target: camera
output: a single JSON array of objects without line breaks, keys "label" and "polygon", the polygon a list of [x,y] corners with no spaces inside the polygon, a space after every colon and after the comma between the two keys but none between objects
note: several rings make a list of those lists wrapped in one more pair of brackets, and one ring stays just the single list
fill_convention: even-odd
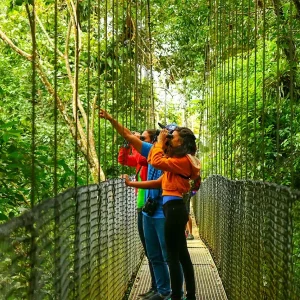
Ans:
[{"label": "camera", "polygon": [[154,199],[150,197],[148,197],[146,202],[142,210],[144,212],[148,214],[148,216],[152,216],[154,215],[156,210],[158,206],[158,202]]},{"label": "camera", "polygon": [[[158,122],[159,127],[163,129],[167,129],[169,133],[168,134],[166,137],[168,138],[166,139],[172,139],[173,137],[172,133],[176,129],[177,125],[177,124],[174,123],[167,125],[166,126]],[[160,133],[161,130],[157,129],[155,135],[153,142],[157,141],[157,138]]]}]

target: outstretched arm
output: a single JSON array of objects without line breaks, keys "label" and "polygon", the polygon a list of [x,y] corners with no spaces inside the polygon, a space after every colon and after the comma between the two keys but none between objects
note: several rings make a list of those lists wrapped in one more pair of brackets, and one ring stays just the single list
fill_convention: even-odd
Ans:
[{"label": "outstretched arm", "polygon": [[136,136],[127,128],[125,127],[116,120],[109,114],[104,110],[102,109],[100,109],[99,113],[99,117],[104,119],[108,120],[119,134],[124,138],[140,153],[142,148],[142,141]]},{"label": "outstretched arm", "polygon": [[123,178],[125,179],[125,183],[127,186],[144,189],[159,189],[161,188],[162,180],[162,176],[155,180],[141,181],[130,181],[128,176],[127,174],[123,174],[122,177]]}]

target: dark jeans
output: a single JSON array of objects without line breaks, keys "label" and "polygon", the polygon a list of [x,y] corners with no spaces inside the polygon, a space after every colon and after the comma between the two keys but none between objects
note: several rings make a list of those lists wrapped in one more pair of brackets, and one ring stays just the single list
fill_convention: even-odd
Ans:
[{"label": "dark jeans", "polygon": [[143,216],[142,211],[139,211],[138,214],[138,228],[139,236],[143,246],[145,253],[146,256],[148,260],[151,277],[151,289],[157,290],[155,278],[152,265],[149,259],[147,254],[145,240],[143,226]]},{"label": "dark jeans", "polygon": [[181,281],[182,283],[180,264],[181,264],[183,270],[186,286],[187,295],[186,295],[187,299],[195,299],[195,280],[193,267],[187,247],[187,243],[185,235],[185,227],[188,220],[188,214],[184,202],[180,200],[170,200],[163,207],[166,219],[165,224],[165,236],[167,251],[168,262],[171,280],[172,298],[170,299],[181,299],[181,288],[182,290]]}]

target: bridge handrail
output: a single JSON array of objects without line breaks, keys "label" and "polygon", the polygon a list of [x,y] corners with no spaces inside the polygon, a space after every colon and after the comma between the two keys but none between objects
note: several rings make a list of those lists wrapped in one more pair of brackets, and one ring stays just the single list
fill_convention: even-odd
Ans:
[{"label": "bridge handrail", "polygon": [[300,291],[300,252],[299,248],[300,226],[300,192],[289,188],[271,183],[247,180],[230,180],[218,175],[212,175],[203,182],[199,192],[193,201],[195,215],[200,235],[211,250],[220,274],[226,292],[229,299],[245,299],[249,300],[264,299],[299,299]]},{"label": "bridge handrail", "polygon": [[70,189],[54,198],[46,200],[39,204],[30,211],[0,226],[0,299],[122,299],[141,262],[143,251],[138,237],[137,226],[136,204],[134,191],[125,187],[123,181],[119,179],[114,179],[99,184]]}]

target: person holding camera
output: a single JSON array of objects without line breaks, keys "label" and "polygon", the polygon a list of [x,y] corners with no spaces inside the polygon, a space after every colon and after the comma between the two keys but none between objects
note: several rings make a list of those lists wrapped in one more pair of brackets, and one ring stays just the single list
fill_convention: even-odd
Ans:
[{"label": "person holding camera", "polygon": [[[122,146],[119,151],[118,158],[118,162],[122,165],[136,168],[136,172],[135,179],[138,182],[147,180],[147,176],[148,164],[147,159],[140,154],[136,149],[125,140],[124,144]],[[143,218],[142,209],[144,205],[145,199],[145,189],[136,189],[137,200],[138,228],[139,236],[144,249],[145,254],[148,259],[149,266],[151,278],[151,291],[157,291],[155,278],[152,265],[148,257],[145,240],[143,226]],[[157,130],[149,129],[144,131],[141,136],[139,132],[131,132],[141,140],[150,143],[154,139],[156,131]],[[138,295],[140,297],[145,297],[149,294],[146,293]]]},{"label": "person holding camera", "polygon": [[200,174],[200,161],[193,155],[196,151],[196,138],[191,130],[185,127],[177,127],[173,132],[171,138],[167,129],[163,129],[160,133],[157,141],[148,157],[148,163],[164,172],[161,179],[163,194],[163,208],[166,219],[165,226],[165,237],[167,249],[168,264],[170,272],[172,293],[171,300],[177,300],[181,299],[181,288],[180,263],[182,267],[185,279],[187,292],[186,296],[188,300],[195,300],[195,280],[193,267],[187,247],[185,233],[185,229],[188,218],[188,214],[183,199],[183,195],[190,191],[190,179],[196,179]]},{"label": "person holding camera", "polygon": [[[151,200],[155,203],[155,209],[153,210],[143,211],[143,227],[147,253],[153,268],[157,290],[150,289],[143,297],[148,300],[153,300],[168,299],[171,293],[169,272],[167,264],[167,255],[164,231],[165,223],[165,219],[162,206],[163,205],[162,192],[159,185],[158,187],[154,186],[153,188],[149,189],[146,188],[146,198],[150,204]],[[142,141],[129,130],[122,125],[104,110],[100,108],[99,117],[108,120],[119,134],[124,138],[143,156],[147,158],[150,151],[154,144]],[[155,168],[150,164],[148,164],[147,180],[155,180],[162,176],[162,171]],[[145,182],[141,181],[135,184],[142,184]]]},{"label": "person holding camera", "polygon": [[[190,129],[183,127],[177,127],[172,134],[166,129],[162,130],[148,157],[148,163],[155,167],[164,171],[163,175],[159,179],[151,181],[146,181],[138,184],[138,188],[157,188],[161,185],[163,192],[163,210],[166,218],[165,225],[165,238],[167,249],[168,262],[171,280],[172,293],[171,300],[180,300],[182,293],[181,289],[182,285],[181,266],[183,270],[186,286],[186,300],[196,300],[195,289],[195,280],[193,267],[187,247],[185,232],[185,227],[188,220],[188,213],[183,200],[183,196],[190,191],[190,179],[197,179],[200,175],[200,161],[193,155],[196,151],[196,139],[193,133]],[[128,176],[125,180],[126,185],[136,187],[138,183],[130,182]]]}]

